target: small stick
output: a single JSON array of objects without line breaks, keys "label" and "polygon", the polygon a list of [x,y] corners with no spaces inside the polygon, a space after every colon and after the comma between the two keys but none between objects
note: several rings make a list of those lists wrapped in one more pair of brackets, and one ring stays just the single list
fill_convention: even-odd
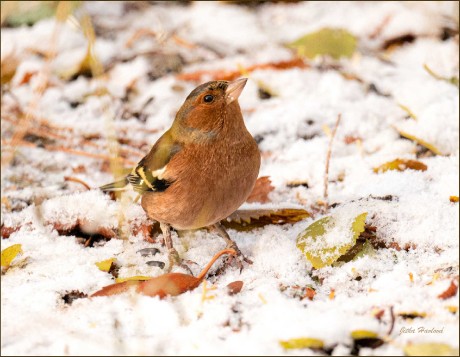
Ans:
[{"label": "small stick", "polygon": [[395,321],[395,317],[393,309],[393,306],[390,306],[390,318],[391,316],[390,328],[388,332],[388,335],[392,335],[391,334],[394,328]]},{"label": "small stick", "polygon": [[64,179],[65,181],[69,181],[78,183],[84,186],[87,190],[91,190],[90,186],[82,180],[79,179],[74,177],[65,176]]},{"label": "small stick", "polygon": [[332,145],[334,137],[341,119],[341,114],[339,113],[334,127],[332,132],[331,135],[328,148],[326,160],[326,164],[324,180],[324,192],[323,197],[324,195],[324,199],[327,203],[328,195],[328,181],[329,165],[332,148]]}]

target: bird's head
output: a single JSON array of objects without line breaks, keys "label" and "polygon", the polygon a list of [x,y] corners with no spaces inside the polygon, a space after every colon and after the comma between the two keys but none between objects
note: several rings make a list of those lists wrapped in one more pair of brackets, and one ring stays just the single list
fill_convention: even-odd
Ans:
[{"label": "bird's head", "polygon": [[225,124],[232,125],[234,121],[242,121],[242,117],[240,108],[238,104],[238,99],[247,82],[247,78],[242,78],[232,81],[211,81],[203,84],[194,89],[186,99],[176,116],[176,123],[181,126],[185,133],[189,128],[192,131],[200,131],[204,133],[215,133],[225,127]]}]

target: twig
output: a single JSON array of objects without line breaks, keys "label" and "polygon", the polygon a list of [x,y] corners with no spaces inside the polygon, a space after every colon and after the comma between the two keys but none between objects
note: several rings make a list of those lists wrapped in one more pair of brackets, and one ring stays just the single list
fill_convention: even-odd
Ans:
[{"label": "twig", "polygon": [[328,181],[329,165],[332,148],[332,145],[334,137],[341,119],[341,113],[339,113],[334,127],[330,137],[326,160],[326,164],[324,180],[324,192],[323,197],[324,195],[324,200],[327,201],[328,197]]},{"label": "twig", "polygon": [[390,318],[391,316],[390,328],[388,332],[388,336],[391,335],[392,332],[394,328],[395,322],[395,314],[394,316],[393,306],[390,306]]},{"label": "twig", "polygon": [[74,177],[65,176],[64,179],[65,181],[69,181],[78,183],[84,186],[87,190],[91,190],[90,186],[82,180]]}]

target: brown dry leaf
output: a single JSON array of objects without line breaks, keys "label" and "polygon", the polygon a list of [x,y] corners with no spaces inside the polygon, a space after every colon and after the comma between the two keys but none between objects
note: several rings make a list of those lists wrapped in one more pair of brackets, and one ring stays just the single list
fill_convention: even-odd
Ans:
[{"label": "brown dry leaf", "polygon": [[2,86],[10,82],[14,76],[16,72],[17,68],[19,64],[19,57],[13,52],[12,52],[7,55],[4,56],[1,60],[1,84]]},{"label": "brown dry leaf", "polygon": [[229,283],[227,286],[228,291],[227,289],[229,295],[233,295],[238,294],[241,290],[243,286],[243,281],[236,281]]},{"label": "brown dry leaf", "polygon": [[309,300],[313,300],[314,296],[316,295],[316,291],[314,289],[307,287],[306,286],[305,293],[305,298],[308,298]]},{"label": "brown dry leaf", "polygon": [[454,279],[452,280],[448,288],[442,293],[438,295],[438,298],[444,300],[454,296],[456,296],[458,290],[458,286]]},{"label": "brown dry leaf", "polygon": [[268,176],[264,176],[258,178],[253,189],[251,193],[247,199],[246,202],[250,203],[255,202],[265,203],[270,202],[270,200],[268,196],[270,192],[274,190],[274,188],[271,184],[271,180]]},{"label": "brown dry leaf", "polygon": [[197,277],[191,275],[178,273],[169,273],[144,281],[127,281],[110,285],[105,287],[90,296],[92,297],[101,296],[108,296],[122,293],[134,288],[137,293],[153,297],[158,295],[161,299],[167,296],[175,296],[194,289],[200,285],[210,268],[219,257],[225,254],[236,255],[235,251],[231,249],[226,249],[217,253],[200,273]]},{"label": "brown dry leaf", "polygon": [[409,169],[415,170],[426,171],[427,169],[427,165],[419,161],[413,160],[400,159],[396,159],[390,162],[387,162],[373,169],[374,173],[382,173],[391,170],[403,171]]},{"label": "brown dry leaf", "polygon": [[221,222],[225,227],[241,231],[245,231],[271,224],[280,224],[295,223],[311,216],[310,213],[303,209],[291,208],[286,208],[284,209],[278,209],[272,210],[268,209],[248,210],[238,210],[236,211],[226,219]]}]

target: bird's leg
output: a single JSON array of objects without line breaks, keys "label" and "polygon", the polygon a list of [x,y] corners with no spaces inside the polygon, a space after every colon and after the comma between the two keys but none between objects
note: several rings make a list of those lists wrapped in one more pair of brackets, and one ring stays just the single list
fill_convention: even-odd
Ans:
[{"label": "bird's leg", "polygon": [[[242,260],[243,261],[249,264],[252,264],[253,262],[242,254],[242,253],[235,242],[231,239],[229,235],[223,226],[219,221],[212,226],[210,227],[214,230],[225,240],[227,244],[226,248],[235,250],[237,254],[236,262],[241,271],[243,268]],[[226,259],[226,263],[227,265],[231,264],[234,258],[233,256],[228,256]]]},{"label": "bird's leg", "polygon": [[187,270],[192,276],[193,274],[191,270],[184,262],[179,256],[178,252],[173,246],[171,235],[171,225],[164,223],[160,223],[160,227],[162,231],[165,245],[168,250],[168,258],[169,262],[168,273],[175,264]]}]

